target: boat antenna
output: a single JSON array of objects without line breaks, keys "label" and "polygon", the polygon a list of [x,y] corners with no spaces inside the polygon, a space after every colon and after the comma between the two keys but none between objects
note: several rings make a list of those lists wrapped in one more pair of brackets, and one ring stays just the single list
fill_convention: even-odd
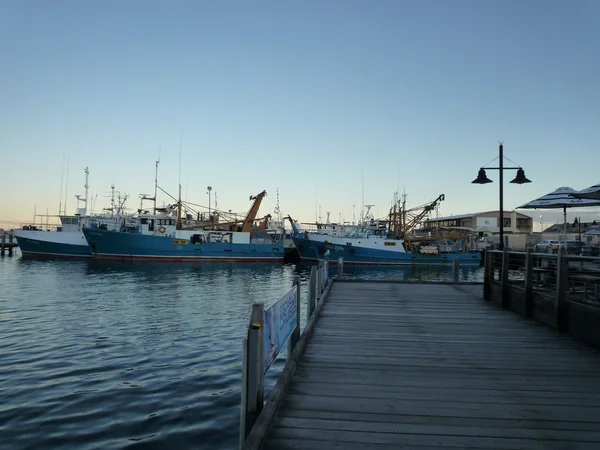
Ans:
[{"label": "boat antenna", "polygon": [[61,177],[60,191],[59,198],[59,213],[58,211],[59,217],[62,213],[62,193],[63,185],[64,165],[64,158],[65,160],[64,151],[63,154],[62,160]]},{"label": "boat antenna", "polygon": [[315,222],[318,222],[317,207],[317,187],[315,183]]},{"label": "boat antenna", "polygon": [[365,220],[364,215],[365,202],[364,195],[364,168],[362,160],[361,163],[361,184],[362,196],[361,213],[361,217],[360,219],[362,223]]},{"label": "boat antenna", "polygon": [[279,192],[277,188],[276,195],[276,206],[274,211],[276,214],[276,219],[277,221],[281,221],[281,216],[279,200]]},{"label": "boat antenna", "polygon": [[114,215],[115,213],[115,185],[113,184],[111,184],[111,215]]},{"label": "boat antenna", "polygon": [[67,193],[68,189],[69,173],[69,161],[67,157],[67,170],[66,181],[65,190],[64,197],[65,195],[64,208],[64,212],[66,216],[67,206]]},{"label": "boat antenna", "polygon": [[86,178],[85,181],[85,198],[83,199],[85,207],[84,206],[84,210],[82,216],[85,216],[87,213],[87,206],[88,194],[88,190],[89,186],[88,185],[89,171],[87,166],[85,169]]},{"label": "boat antenna", "polygon": [[[182,149],[183,131],[181,133],[179,155],[179,179],[180,191],[181,189],[181,171]],[[181,200],[181,195],[179,195],[179,196]]]},{"label": "boat antenna", "polygon": [[178,230],[182,228],[181,221],[182,206],[181,195],[181,184],[179,184],[179,199],[177,205],[178,206],[177,211],[177,228]]},{"label": "boat antenna", "polygon": [[159,156],[157,160],[155,162],[155,180],[154,199],[154,215],[156,215],[156,209],[157,189],[157,184],[158,168],[160,161],[160,146],[159,148]]}]

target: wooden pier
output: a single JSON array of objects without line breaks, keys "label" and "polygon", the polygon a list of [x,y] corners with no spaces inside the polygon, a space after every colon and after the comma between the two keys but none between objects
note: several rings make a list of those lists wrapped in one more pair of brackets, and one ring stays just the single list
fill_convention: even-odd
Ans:
[{"label": "wooden pier", "polygon": [[0,256],[5,256],[5,250],[8,254],[8,256],[13,256],[13,249],[18,247],[18,242],[17,244],[16,239],[12,233],[2,233],[0,236]]},{"label": "wooden pier", "polygon": [[430,284],[333,281],[317,307],[257,421],[244,443],[243,449],[401,449],[466,448],[489,449],[600,449],[600,354],[596,348],[563,333],[485,301],[481,284]]}]

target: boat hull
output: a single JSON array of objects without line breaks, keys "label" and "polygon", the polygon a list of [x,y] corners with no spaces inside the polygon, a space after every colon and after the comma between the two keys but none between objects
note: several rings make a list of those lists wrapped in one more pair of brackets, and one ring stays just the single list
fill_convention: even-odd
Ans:
[{"label": "boat hull", "polygon": [[345,264],[368,265],[420,265],[439,266],[452,265],[456,259],[463,265],[479,266],[481,262],[480,253],[476,252],[471,253],[455,252],[435,254],[428,254],[394,251],[388,251],[381,249],[335,244],[325,241],[318,241],[303,237],[293,237],[294,244],[302,260],[315,261],[326,258],[331,262],[336,263],[341,256]]},{"label": "boat hull", "polygon": [[40,256],[45,257],[49,256],[62,257],[78,257],[89,258],[93,257],[84,235],[81,231],[49,231],[27,230],[15,230],[14,234],[16,238],[23,256]]},{"label": "boat hull", "polygon": [[225,243],[218,242],[210,243],[193,243],[188,239],[132,233],[90,229],[84,229],[84,234],[95,258],[101,259],[126,260],[175,261],[232,261],[257,262],[282,261],[284,256],[284,248],[282,244],[251,243],[247,244]]}]

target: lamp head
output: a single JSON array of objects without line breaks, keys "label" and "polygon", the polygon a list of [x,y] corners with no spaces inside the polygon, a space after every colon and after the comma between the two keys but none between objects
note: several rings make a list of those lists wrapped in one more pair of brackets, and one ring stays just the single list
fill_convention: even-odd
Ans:
[{"label": "lamp head", "polygon": [[531,180],[527,179],[522,168],[517,169],[517,174],[516,176],[510,183],[522,184],[531,182]]},{"label": "lamp head", "polygon": [[493,182],[493,181],[488,178],[484,169],[480,168],[476,179],[472,181],[472,183],[477,184],[485,184]]}]

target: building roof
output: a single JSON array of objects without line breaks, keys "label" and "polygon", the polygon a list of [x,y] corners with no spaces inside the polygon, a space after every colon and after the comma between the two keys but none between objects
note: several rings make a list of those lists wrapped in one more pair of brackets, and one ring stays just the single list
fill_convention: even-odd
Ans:
[{"label": "building roof", "polygon": [[[576,233],[580,232],[585,233],[592,230],[596,230],[600,231],[600,225],[596,225],[592,222],[590,223],[586,222],[582,222],[580,228],[579,224],[573,223],[567,223],[567,233]],[[548,233],[564,233],[564,223],[556,223],[543,230],[543,232]]]}]

